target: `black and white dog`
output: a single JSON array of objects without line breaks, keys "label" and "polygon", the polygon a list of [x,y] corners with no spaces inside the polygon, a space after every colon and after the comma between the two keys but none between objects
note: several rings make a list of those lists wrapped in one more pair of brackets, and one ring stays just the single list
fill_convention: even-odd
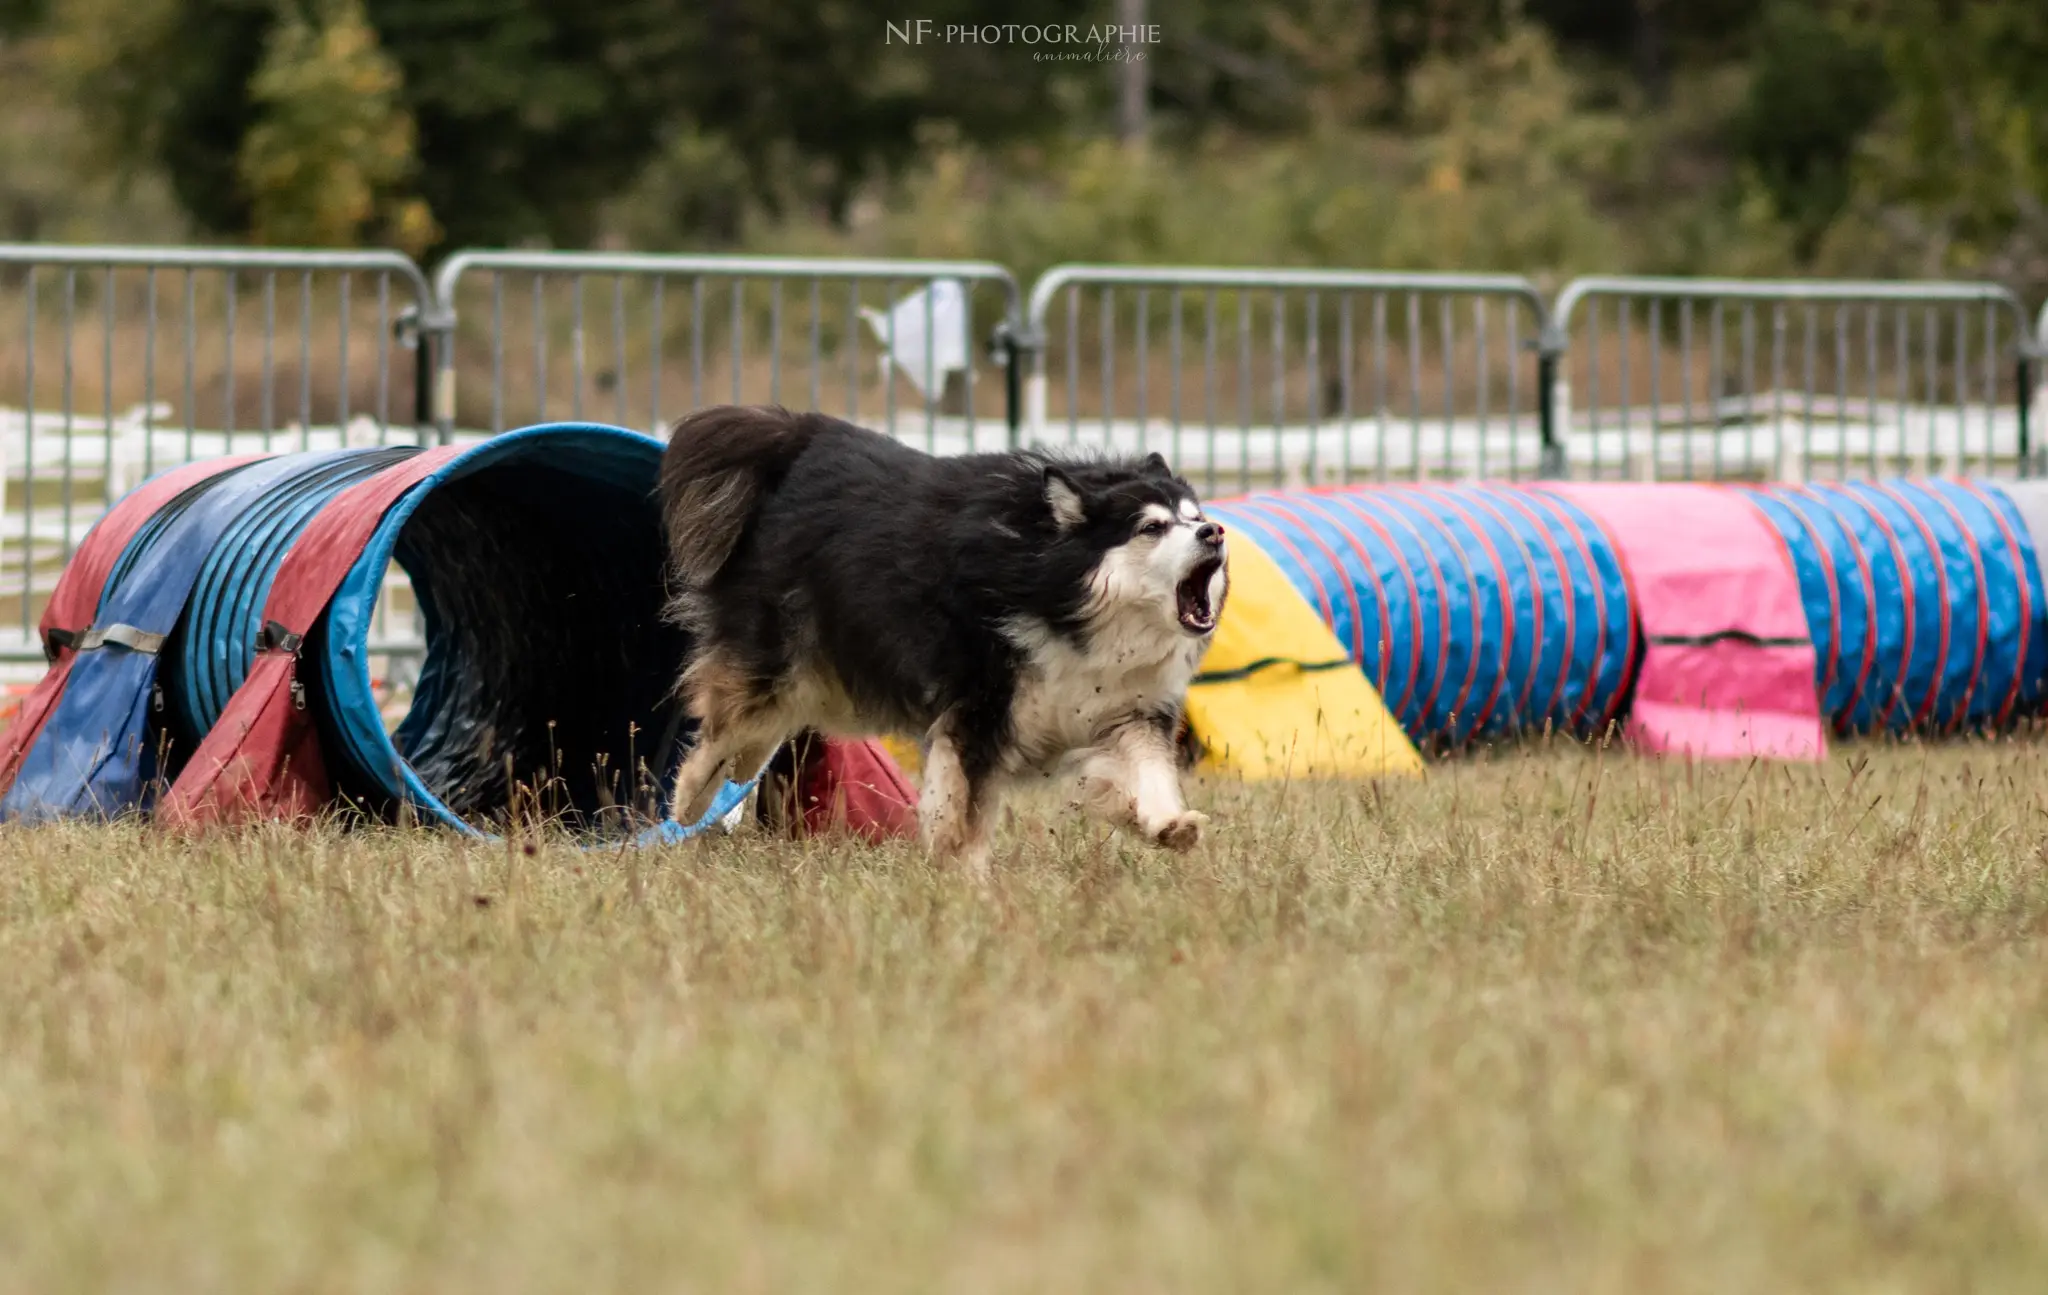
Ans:
[{"label": "black and white dog", "polygon": [[659,482],[672,568],[674,616],[692,635],[680,693],[701,728],[674,786],[673,817],[695,822],[726,777],[749,778],[781,743],[805,728],[841,735],[904,733],[926,743],[920,814],[927,846],[978,874],[985,871],[1001,787],[1027,777],[1073,776],[1081,808],[1179,852],[1198,843],[1205,817],[1183,807],[1174,740],[1186,689],[1214,632],[1227,592],[1223,527],[1207,520],[1193,491],[1156,453],[1141,462],[1063,460],[1032,452],[937,458],[823,414],[726,405],[692,414],[673,427]]}]

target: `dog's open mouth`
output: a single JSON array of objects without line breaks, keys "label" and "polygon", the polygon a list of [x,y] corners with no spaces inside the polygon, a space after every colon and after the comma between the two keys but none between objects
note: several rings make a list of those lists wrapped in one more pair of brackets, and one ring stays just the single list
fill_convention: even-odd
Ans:
[{"label": "dog's open mouth", "polygon": [[1177,616],[1180,623],[1191,634],[1201,635],[1212,632],[1216,627],[1216,609],[1211,605],[1210,590],[1212,579],[1222,566],[1222,558],[1207,558],[1198,564],[1176,587]]}]

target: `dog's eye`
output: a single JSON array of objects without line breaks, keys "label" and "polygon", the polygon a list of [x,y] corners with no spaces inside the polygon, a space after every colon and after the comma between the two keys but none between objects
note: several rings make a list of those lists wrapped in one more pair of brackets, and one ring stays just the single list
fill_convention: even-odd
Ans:
[{"label": "dog's eye", "polygon": [[1162,535],[1170,528],[1167,522],[1155,519],[1147,522],[1139,528],[1139,534],[1148,537],[1156,537]]}]

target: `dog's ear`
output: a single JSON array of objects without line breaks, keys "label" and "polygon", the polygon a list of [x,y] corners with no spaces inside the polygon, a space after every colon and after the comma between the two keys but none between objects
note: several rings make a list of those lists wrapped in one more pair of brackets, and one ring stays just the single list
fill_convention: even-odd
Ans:
[{"label": "dog's ear", "polygon": [[1149,454],[1140,465],[1140,471],[1145,475],[1170,478],[1173,474],[1172,470],[1166,459],[1156,451]]},{"label": "dog's ear", "polygon": [[1043,472],[1044,494],[1057,530],[1064,532],[1080,525],[1086,516],[1083,497],[1077,484],[1057,466],[1047,465]]}]

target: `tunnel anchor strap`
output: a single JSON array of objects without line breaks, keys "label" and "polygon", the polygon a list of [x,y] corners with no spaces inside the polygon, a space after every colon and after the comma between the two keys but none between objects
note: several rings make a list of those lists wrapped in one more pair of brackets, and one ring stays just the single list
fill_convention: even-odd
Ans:
[{"label": "tunnel anchor strap", "polygon": [[267,620],[256,635],[255,647],[258,652],[278,651],[298,655],[304,643],[304,635],[291,630],[276,620]]},{"label": "tunnel anchor strap", "polygon": [[109,643],[125,647],[135,652],[154,655],[160,652],[167,638],[165,634],[148,632],[131,625],[118,624],[90,629],[76,639],[76,650],[81,653],[94,651]]},{"label": "tunnel anchor strap", "polygon": [[[254,642],[257,653],[279,653],[298,659],[306,637],[275,620],[267,620],[258,631]],[[293,677],[288,689],[290,701],[295,710],[304,711],[307,707],[307,692],[303,680]]]}]

